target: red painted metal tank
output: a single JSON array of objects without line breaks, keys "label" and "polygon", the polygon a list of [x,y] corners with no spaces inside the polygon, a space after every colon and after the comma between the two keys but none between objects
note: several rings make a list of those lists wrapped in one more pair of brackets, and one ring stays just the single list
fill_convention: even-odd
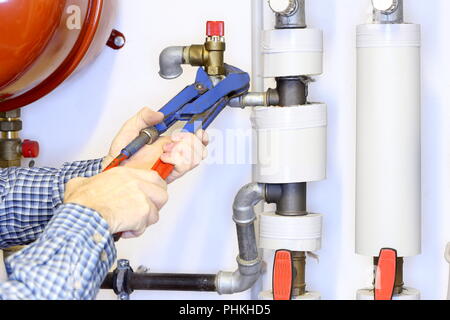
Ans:
[{"label": "red painted metal tank", "polygon": [[48,94],[56,88],[76,71],[94,59],[106,44],[113,29],[112,25],[115,19],[116,0],[0,0],[0,112],[9,111],[26,106]]}]

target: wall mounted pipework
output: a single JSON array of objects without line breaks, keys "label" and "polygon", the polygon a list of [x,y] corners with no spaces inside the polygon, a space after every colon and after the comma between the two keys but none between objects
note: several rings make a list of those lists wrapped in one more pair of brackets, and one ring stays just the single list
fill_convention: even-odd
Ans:
[{"label": "wall mounted pipework", "polygon": [[126,293],[130,293],[136,290],[159,290],[182,291],[215,291],[220,294],[232,294],[246,291],[254,285],[261,275],[262,263],[258,250],[254,225],[256,218],[254,208],[257,204],[265,199],[265,185],[261,184],[250,184],[243,187],[236,196],[233,206],[233,219],[236,225],[239,249],[239,254],[237,258],[238,268],[235,272],[220,272],[216,275],[170,274],[145,274],[135,273],[131,270],[127,270],[126,276],[128,281],[123,282],[123,275],[120,271],[120,266],[112,273],[108,274],[102,286],[103,289],[114,289],[117,294]]},{"label": "wall mounted pipework", "polygon": [[[264,78],[275,78],[278,103],[275,107],[256,108],[251,116],[256,139],[254,145],[257,163],[254,167],[254,177],[257,182],[266,184],[266,202],[276,204],[275,212],[265,212],[260,217],[260,247],[265,250],[265,261],[270,264],[272,251],[287,250],[293,252],[295,273],[293,300],[313,300],[320,299],[320,293],[307,292],[305,280],[305,264],[306,252],[315,252],[321,248],[322,225],[322,215],[307,212],[307,183],[326,179],[327,107],[322,103],[308,103],[308,85],[312,76],[321,74],[323,70],[323,34],[321,30],[306,28],[305,0],[266,0],[275,15],[275,27],[271,30],[264,30],[262,38],[262,54],[264,58]],[[274,299],[275,285],[271,290],[260,293],[260,299]],[[272,283],[279,280],[271,279]]]}]

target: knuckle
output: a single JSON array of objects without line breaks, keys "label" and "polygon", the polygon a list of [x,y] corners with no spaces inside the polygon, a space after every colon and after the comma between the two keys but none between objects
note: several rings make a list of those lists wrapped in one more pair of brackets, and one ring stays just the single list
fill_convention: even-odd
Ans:
[{"label": "knuckle", "polygon": [[162,204],[163,206],[168,203],[169,199],[169,195],[168,192],[164,191],[161,196],[162,200]]},{"label": "knuckle", "polygon": [[150,225],[153,225],[159,222],[160,218],[159,212],[155,210],[155,212],[153,212],[150,216]]}]

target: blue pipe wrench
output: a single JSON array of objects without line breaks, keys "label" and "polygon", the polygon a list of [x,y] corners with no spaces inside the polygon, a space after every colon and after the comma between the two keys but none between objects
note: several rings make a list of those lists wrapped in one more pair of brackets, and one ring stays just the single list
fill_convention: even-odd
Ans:
[{"label": "blue pipe wrench", "polygon": [[163,122],[155,126],[161,136],[165,132],[178,121],[187,122],[182,131],[194,133],[198,130],[203,129],[207,129],[233,98],[247,93],[250,87],[250,76],[245,72],[235,67],[225,64],[226,70],[225,78],[215,86],[210,78],[203,68],[199,68],[197,74],[195,83],[187,87],[183,90],[163,107],[159,111],[165,115]]}]

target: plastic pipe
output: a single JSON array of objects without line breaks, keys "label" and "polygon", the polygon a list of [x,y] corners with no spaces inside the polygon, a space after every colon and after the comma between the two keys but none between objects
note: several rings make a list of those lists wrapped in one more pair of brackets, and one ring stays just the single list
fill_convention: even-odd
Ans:
[{"label": "plastic pipe", "polygon": [[261,48],[262,35],[264,19],[263,16],[263,0],[252,0],[252,81],[251,85],[252,87],[252,91],[259,92],[264,92],[264,86],[263,67],[264,63]]}]

